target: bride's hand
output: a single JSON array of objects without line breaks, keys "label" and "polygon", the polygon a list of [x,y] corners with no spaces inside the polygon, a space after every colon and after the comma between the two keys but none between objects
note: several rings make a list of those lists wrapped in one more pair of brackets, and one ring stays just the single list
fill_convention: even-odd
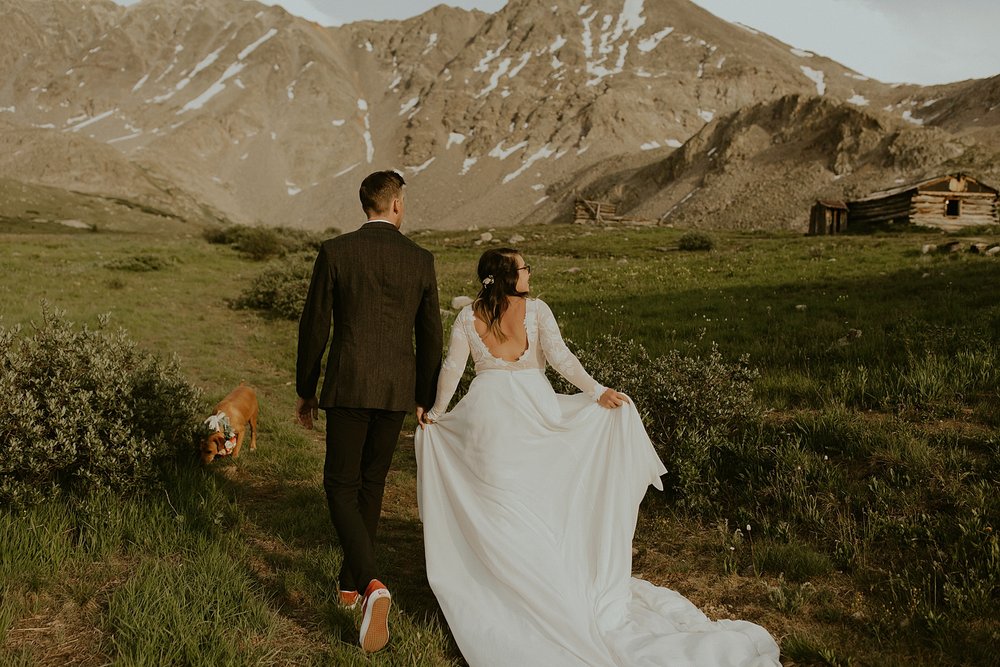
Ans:
[{"label": "bride's hand", "polygon": [[433,425],[436,421],[430,417],[430,410],[425,410],[422,406],[417,406],[416,411],[416,418],[419,426],[422,430],[426,426]]},{"label": "bride's hand", "polygon": [[605,408],[612,409],[617,408],[630,401],[628,396],[608,387],[598,400],[599,405]]}]

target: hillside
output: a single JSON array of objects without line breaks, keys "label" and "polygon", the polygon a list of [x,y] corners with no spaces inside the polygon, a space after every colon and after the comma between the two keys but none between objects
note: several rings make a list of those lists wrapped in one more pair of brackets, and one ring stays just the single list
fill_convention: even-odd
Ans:
[{"label": "hillside", "polygon": [[970,136],[958,137],[936,126],[920,127],[894,121],[884,114],[814,96],[793,95],[757,104],[713,121],[675,152],[652,164],[594,179],[583,191],[584,196],[618,203],[621,211],[638,217],[687,226],[739,229],[775,228],[802,231],[808,228],[808,211],[815,198],[846,199],[862,196],[872,191],[950,170],[978,173],[988,180],[1000,177],[995,161],[983,159],[988,152]]}]

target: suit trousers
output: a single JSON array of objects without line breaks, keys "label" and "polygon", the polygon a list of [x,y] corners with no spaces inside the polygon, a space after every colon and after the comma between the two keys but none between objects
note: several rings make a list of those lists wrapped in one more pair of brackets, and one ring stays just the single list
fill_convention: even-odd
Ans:
[{"label": "suit trousers", "polygon": [[377,578],[374,549],[386,478],[398,440],[406,412],[375,409],[327,408],[326,457],[324,467],[324,486],[332,522],[343,551],[343,562],[339,576],[339,584],[342,591],[364,591],[371,580]]}]

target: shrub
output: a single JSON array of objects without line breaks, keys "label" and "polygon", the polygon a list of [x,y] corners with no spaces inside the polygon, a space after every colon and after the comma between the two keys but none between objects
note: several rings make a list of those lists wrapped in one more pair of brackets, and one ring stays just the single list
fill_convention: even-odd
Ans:
[{"label": "shrub", "polygon": [[237,249],[256,260],[263,260],[271,258],[284,256],[287,251],[287,246],[278,230],[262,227],[248,228],[241,236],[236,245]]},{"label": "shrub", "polygon": [[[758,422],[761,414],[753,396],[753,383],[758,375],[744,356],[734,363],[725,362],[715,343],[707,355],[686,355],[676,350],[655,358],[638,342],[607,334],[599,338],[587,349],[578,351],[578,355],[585,368],[601,382],[633,397],[643,417],[649,435],[668,470],[667,485],[681,508],[711,514],[716,510],[715,500],[723,481],[735,481],[746,467],[740,434],[743,429]],[[552,380],[558,391],[569,393],[578,391],[553,373]]]},{"label": "shrub", "polygon": [[232,225],[224,228],[214,228],[204,231],[204,238],[210,243],[228,245],[256,260],[263,260],[283,257],[287,255],[309,251],[314,252],[318,249],[324,238],[337,235],[340,231],[330,227],[322,234],[305,230],[283,227],[253,227],[242,225]]},{"label": "shrub", "polygon": [[234,303],[234,307],[239,308],[263,310],[281,318],[295,320],[301,316],[310,283],[314,256],[303,254],[299,254],[272,263],[260,273]]},{"label": "shrub", "polygon": [[678,245],[679,249],[683,251],[711,251],[714,247],[714,241],[712,237],[703,232],[692,231],[683,234],[679,240]]},{"label": "shrub", "polygon": [[181,377],[175,362],[167,364],[138,349],[123,330],[108,331],[106,317],[102,317],[98,329],[76,329],[62,314],[42,307],[42,323],[33,326],[32,335],[21,335],[21,328],[0,328],[0,503],[22,506],[57,495],[83,496],[101,488],[121,492],[140,491],[154,481],[161,464],[192,445],[198,413],[198,392]]}]

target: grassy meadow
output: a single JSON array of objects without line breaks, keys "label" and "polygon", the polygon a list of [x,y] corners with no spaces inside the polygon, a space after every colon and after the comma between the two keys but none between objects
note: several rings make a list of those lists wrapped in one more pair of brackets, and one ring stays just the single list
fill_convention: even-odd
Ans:
[{"label": "grassy meadow", "polygon": [[[639,344],[653,357],[677,349],[693,357],[717,353],[759,370],[752,388],[762,415],[726,443],[704,451],[717,458],[717,486],[699,512],[686,511],[652,490],[641,511],[634,548],[637,575],[681,591],[714,618],[742,618],[762,624],[779,640],[785,665],[998,665],[993,648],[1000,644],[997,476],[1000,471],[1000,302],[1000,258],[962,253],[921,253],[921,245],[959,238],[926,232],[811,238],[788,234],[720,233],[711,252],[680,252],[681,230],[547,226],[492,231],[502,241],[515,234],[532,270],[532,292],[552,305],[567,338],[593,361],[596,379]],[[370,657],[356,649],[357,614],[337,607],[335,575],[340,560],[321,485],[323,429],[308,433],[293,423],[296,322],[267,313],[232,307],[267,265],[223,244],[211,244],[195,231],[187,236],[65,229],[7,223],[0,230],[0,327],[32,327],[45,300],[78,324],[94,325],[105,312],[146,350],[177,359],[186,378],[202,390],[205,413],[240,380],[256,386],[261,405],[259,449],[205,468],[179,461],[161,487],[136,498],[100,494],[81,502],[48,502],[21,512],[0,509],[0,665],[300,664],[375,665],[463,665],[426,581],[416,499],[412,417],[407,420],[387,486],[380,538],[380,564],[396,601],[390,646]],[[457,295],[474,296],[480,231],[414,232],[413,238],[436,254],[442,309]],[[995,243],[1000,233],[988,228],[977,237]]]}]

